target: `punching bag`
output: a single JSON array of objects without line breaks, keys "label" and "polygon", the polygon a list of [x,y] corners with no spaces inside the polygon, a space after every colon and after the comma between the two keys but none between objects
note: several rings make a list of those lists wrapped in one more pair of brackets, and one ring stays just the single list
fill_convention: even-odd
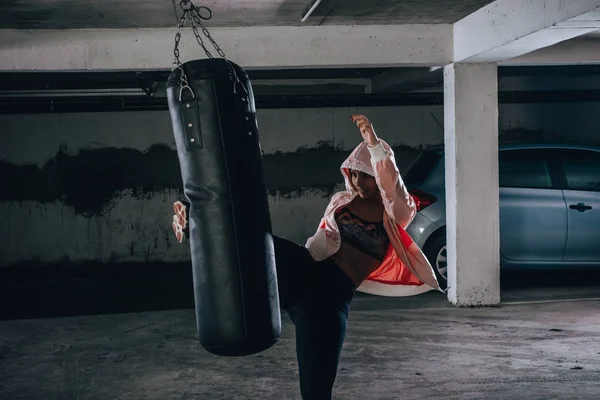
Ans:
[{"label": "punching bag", "polygon": [[185,76],[179,68],[174,69],[167,82],[168,103],[181,171],[185,196],[190,204],[189,217],[189,233],[197,326],[200,343],[210,353],[226,356],[242,356],[261,352],[276,343],[281,333],[281,324],[274,251],[267,193],[264,178],[253,92],[247,75],[244,70],[230,61],[220,58],[193,60],[181,65]]}]

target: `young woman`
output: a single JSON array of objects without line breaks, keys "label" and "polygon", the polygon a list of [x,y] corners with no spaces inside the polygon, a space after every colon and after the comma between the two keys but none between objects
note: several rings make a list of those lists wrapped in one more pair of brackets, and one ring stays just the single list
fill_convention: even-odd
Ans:
[{"label": "young woman", "polygon": [[[416,212],[415,203],[404,184],[395,163],[393,152],[389,145],[378,137],[370,121],[363,114],[350,117],[360,130],[363,140],[343,163],[341,169],[347,190],[334,194],[315,233],[303,247],[275,236],[274,240],[281,307],[287,311],[296,328],[296,348],[302,399],[331,399],[342,347],[345,337],[349,308],[355,291],[388,296],[403,296],[419,294],[431,290],[440,290],[434,273],[426,258],[405,231]],[[179,242],[184,240],[186,226],[186,205],[176,202],[173,226]]]}]

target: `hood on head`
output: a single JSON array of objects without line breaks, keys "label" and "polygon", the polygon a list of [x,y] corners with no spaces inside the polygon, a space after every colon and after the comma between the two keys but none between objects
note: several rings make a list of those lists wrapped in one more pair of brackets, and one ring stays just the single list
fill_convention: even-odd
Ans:
[{"label": "hood on head", "polygon": [[[351,182],[350,170],[355,170],[363,172],[375,177],[375,173],[371,163],[371,155],[367,144],[364,140],[351,153],[342,164],[340,169],[345,181],[346,190],[352,193],[356,191]],[[385,150],[390,151],[391,149],[389,145],[384,141],[380,139],[381,142]]]}]

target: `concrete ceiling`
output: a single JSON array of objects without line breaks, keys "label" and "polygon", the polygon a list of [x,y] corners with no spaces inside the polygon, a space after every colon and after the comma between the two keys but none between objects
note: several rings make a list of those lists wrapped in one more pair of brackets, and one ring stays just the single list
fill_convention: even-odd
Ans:
[{"label": "concrete ceiling", "polygon": [[[304,24],[300,19],[308,7],[312,4],[312,0],[220,0],[200,1],[192,1],[197,6],[208,6],[213,12],[213,17],[206,26],[306,25],[333,24],[426,24],[453,23],[491,2],[491,0],[325,0],[314,11],[312,15]],[[165,27],[175,26],[176,21],[175,8],[180,15],[179,0],[3,0],[0,4],[0,28],[25,29],[55,29]]]}]

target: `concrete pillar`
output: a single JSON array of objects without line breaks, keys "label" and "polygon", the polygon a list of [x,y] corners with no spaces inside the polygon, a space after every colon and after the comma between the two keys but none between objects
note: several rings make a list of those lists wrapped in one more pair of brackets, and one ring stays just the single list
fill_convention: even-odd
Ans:
[{"label": "concrete pillar", "polygon": [[488,306],[500,303],[499,235],[498,143],[498,111],[497,64],[481,64],[452,64],[444,67],[444,101],[446,192],[447,247],[448,265],[448,299],[454,304],[460,306]]}]

